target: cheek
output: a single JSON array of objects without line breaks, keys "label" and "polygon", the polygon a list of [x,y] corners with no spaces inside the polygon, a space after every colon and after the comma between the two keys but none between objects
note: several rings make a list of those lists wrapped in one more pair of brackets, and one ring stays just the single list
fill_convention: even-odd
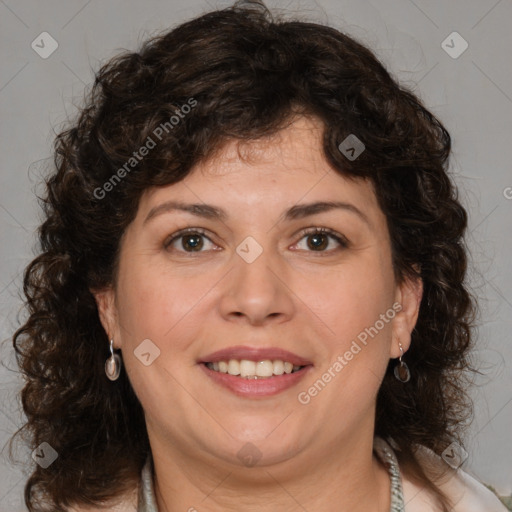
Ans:
[{"label": "cheek", "polygon": [[348,408],[361,411],[371,403],[379,388],[389,360],[389,348],[392,337],[392,321],[395,316],[393,307],[394,297],[394,279],[390,261],[376,253],[353,260],[350,265],[346,265],[321,282],[317,281],[314,288],[309,281],[309,293],[316,306],[319,316],[328,329],[323,330],[328,334],[322,338],[325,350],[321,365],[322,381],[333,383],[328,385],[331,395],[327,402],[338,404],[341,412]]},{"label": "cheek", "polygon": [[194,316],[195,307],[205,291],[198,280],[188,280],[182,277],[165,275],[164,270],[156,267],[133,265],[120,275],[118,293],[118,316],[122,334],[123,362],[133,388],[145,411],[151,416],[157,417],[161,412],[161,403],[167,403],[171,406],[180,407],[180,395],[168,391],[176,388],[177,383],[184,380],[180,375],[189,370],[183,366],[183,360],[200,324]]},{"label": "cheek", "polygon": [[200,300],[209,284],[210,279],[191,279],[186,277],[183,272],[175,271],[171,273],[168,268],[163,268],[159,265],[149,264],[134,264],[125,270],[124,275],[120,275],[120,286],[118,290],[118,310],[120,314],[120,320],[126,325],[128,333],[136,338],[153,337],[161,342],[166,338],[179,322],[191,312]]},{"label": "cheek", "polygon": [[[298,295],[305,298],[304,302],[313,309],[329,328],[330,333],[343,344],[366,328],[371,326],[393,305],[394,291],[394,281],[391,264],[377,254],[356,258],[349,263],[336,269],[303,281]],[[386,324],[382,331],[388,331],[390,326]]]}]

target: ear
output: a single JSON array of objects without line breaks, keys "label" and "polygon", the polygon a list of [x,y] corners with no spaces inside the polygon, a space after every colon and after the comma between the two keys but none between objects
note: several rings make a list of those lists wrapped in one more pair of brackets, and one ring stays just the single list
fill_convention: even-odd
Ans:
[{"label": "ear", "polygon": [[119,348],[121,344],[120,331],[119,333],[117,318],[117,308],[115,298],[115,292],[112,287],[109,287],[101,290],[91,290],[91,292],[95,298],[101,323],[109,339],[114,339],[114,347]]},{"label": "ear", "polygon": [[395,302],[400,304],[401,308],[393,320],[392,325],[392,343],[390,349],[390,358],[398,358],[400,355],[399,342],[402,346],[404,353],[409,349],[411,341],[411,334],[415,326],[418,317],[421,301],[423,294],[423,280],[418,276],[417,278],[406,278],[397,288],[395,296]]}]

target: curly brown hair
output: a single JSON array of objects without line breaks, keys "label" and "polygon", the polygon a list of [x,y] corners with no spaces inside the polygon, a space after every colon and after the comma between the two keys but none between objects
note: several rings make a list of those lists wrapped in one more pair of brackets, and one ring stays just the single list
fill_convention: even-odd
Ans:
[{"label": "curly brown hair", "polygon": [[[444,511],[450,510],[448,502],[416,458],[418,445],[440,453],[454,440],[463,446],[462,433],[473,410],[466,388],[476,302],[466,286],[467,248],[463,239],[468,219],[447,169],[451,143],[447,130],[414,93],[398,83],[368,48],[336,29],[316,23],[283,19],[269,12],[261,2],[236,2],[232,7],[208,13],[146,41],[138,52],[125,52],[111,59],[99,70],[77,119],[55,139],[55,168],[46,179],[46,194],[42,201],[45,218],[39,229],[40,252],[24,271],[24,288],[28,318],[12,337],[17,360],[26,382],[20,396],[28,422],[14,435],[24,434],[32,449],[47,441],[58,453],[58,459],[46,470],[36,465],[25,486],[25,501],[30,511],[62,511],[72,504],[96,505],[127,492],[136,481],[150,451],[143,410],[124,371],[115,383],[105,378],[104,365],[109,354],[107,334],[100,323],[96,301],[91,291],[115,284],[121,237],[136,214],[139,200],[145,189],[179,182],[199,163],[213,156],[226,141],[256,139],[279,132],[293,115],[311,115],[323,121],[323,149],[326,160],[343,176],[371,179],[389,226],[395,279],[422,277],[424,293],[406,360],[415,377],[405,385],[394,379],[391,360],[378,395],[375,434],[394,441],[400,463],[436,496]],[[365,145],[364,154],[350,162],[337,146],[350,134],[355,134]],[[155,129],[162,137],[146,156],[127,168],[126,163],[150,138],[155,139]],[[170,122],[171,116],[180,116],[179,123]]]}]

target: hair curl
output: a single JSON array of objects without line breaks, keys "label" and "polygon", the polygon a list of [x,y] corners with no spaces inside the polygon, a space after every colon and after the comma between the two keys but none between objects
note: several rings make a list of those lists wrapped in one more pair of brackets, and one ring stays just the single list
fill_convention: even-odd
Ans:
[{"label": "hair curl", "polygon": [[[120,53],[100,68],[76,121],[55,138],[55,169],[46,180],[46,194],[42,201],[45,218],[39,229],[40,252],[25,270],[23,285],[29,317],[12,337],[17,359],[26,382],[20,397],[28,421],[15,435],[27,430],[33,449],[45,440],[60,454],[47,470],[36,466],[25,486],[25,501],[30,511],[61,511],[73,504],[95,505],[126,492],[137,479],[150,450],[143,411],[124,371],[115,383],[106,379],[103,366],[108,355],[108,338],[100,322],[92,291],[115,283],[121,236],[136,214],[141,194],[150,187],[168,185],[182,180],[196,164],[212,156],[226,141],[257,139],[277,132],[295,115],[312,115],[324,122],[323,149],[327,161],[344,176],[371,179],[390,231],[394,272],[399,283],[407,277],[422,277],[424,293],[406,362],[415,376],[406,386],[394,379],[391,361],[378,394],[375,433],[396,443],[400,462],[435,493],[447,512],[447,500],[418,464],[416,448],[424,445],[438,454],[455,439],[462,446],[461,432],[472,410],[465,384],[476,304],[465,285],[467,250],[463,239],[468,218],[447,171],[451,142],[447,130],[413,93],[397,83],[369,49],[334,28],[310,22],[276,19],[261,2],[238,2],[230,8],[210,12],[146,41],[139,52]],[[102,198],[104,186],[162,124],[193,98],[198,104]],[[352,162],[345,158],[337,147],[351,133],[364,142],[365,152]]]}]

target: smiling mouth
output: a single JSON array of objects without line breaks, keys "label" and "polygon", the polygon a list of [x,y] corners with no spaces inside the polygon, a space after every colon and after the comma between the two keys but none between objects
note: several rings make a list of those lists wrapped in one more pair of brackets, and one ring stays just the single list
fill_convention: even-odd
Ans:
[{"label": "smiling mouth", "polygon": [[252,380],[273,378],[282,375],[295,373],[300,371],[306,366],[298,366],[286,361],[277,359],[275,360],[269,360],[253,361],[245,359],[240,360],[232,359],[222,361],[204,363],[206,367],[215,372],[227,374],[241,378]]}]

